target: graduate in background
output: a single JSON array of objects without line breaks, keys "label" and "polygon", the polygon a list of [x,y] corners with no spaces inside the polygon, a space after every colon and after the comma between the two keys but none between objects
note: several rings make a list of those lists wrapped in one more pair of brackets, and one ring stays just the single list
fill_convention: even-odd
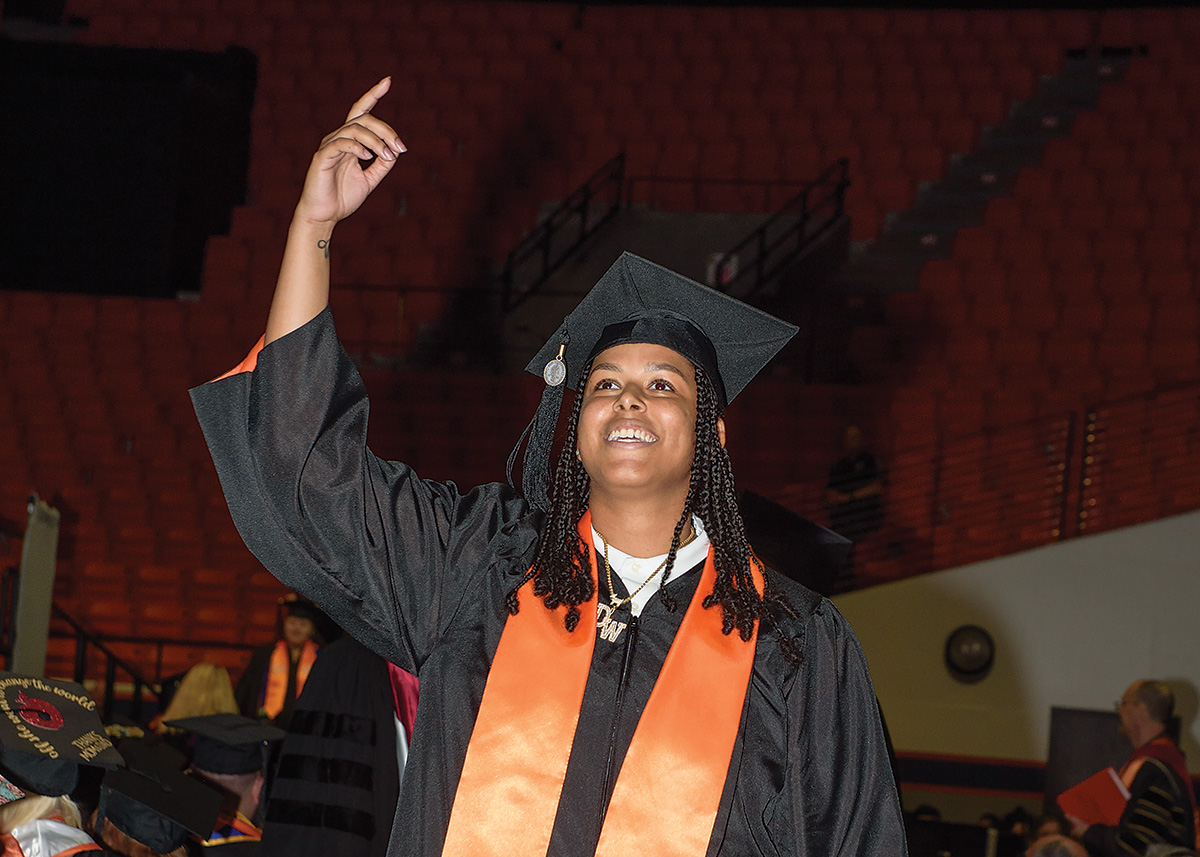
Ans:
[{"label": "graduate in background", "polygon": [[202,839],[212,830],[223,802],[222,795],[215,789],[185,774],[182,769],[187,760],[181,753],[166,743],[149,738],[125,738],[119,745],[128,767],[110,772],[101,784],[99,803],[90,823],[97,839],[105,845],[106,853],[126,857],[188,857],[197,837]]},{"label": "graduate in background", "polygon": [[283,730],[260,721],[234,714],[217,714],[167,722],[168,726],[186,731],[193,736],[192,755],[189,774],[222,794],[225,801],[215,823],[199,836],[204,853],[249,857],[260,853],[262,831],[255,821],[262,797],[270,745],[283,738]]},{"label": "graduate in background", "polygon": [[234,692],[238,709],[245,716],[263,719],[285,730],[320,648],[320,622],[325,618],[317,606],[305,599],[292,594],[281,599],[280,604],[284,611],[279,639],[274,643],[256,649]]},{"label": "graduate in background", "polygon": [[[235,522],[251,550],[278,578],[320,603],[337,623],[378,654],[421,678],[421,700],[389,848],[390,855],[757,855],[903,855],[906,849],[899,805],[864,656],[850,628],[830,602],[759,564],[745,538],[724,440],[723,409],[792,335],[794,327],[637,257],[622,256],[530,365],[548,384],[531,433],[521,493],[496,483],[461,494],[454,484],[420,480],[405,464],[380,460],[365,446],[368,405],[360,377],[336,338],[328,304],[330,242],[336,223],[356,210],[405,151],[397,133],[371,113],[391,83],[384,79],[351,108],[346,124],[326,137],[313,160],[293,219],[264,341],[234,372],[191,393]],[[548,451],[565,386],[575,389],[561,454],[551,471]],[[511,382],[497,375],[498,397]]]}]

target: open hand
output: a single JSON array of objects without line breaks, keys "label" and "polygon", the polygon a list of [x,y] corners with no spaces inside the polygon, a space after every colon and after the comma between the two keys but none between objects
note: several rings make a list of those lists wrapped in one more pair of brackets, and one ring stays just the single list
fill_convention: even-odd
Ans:
[{"label": "open hand", "polygon": [[[406,147],[395,131],[386,123],[370,113],[390,87],[391,79],[387,76],[369,90],[350,109],[345,124],[324,138],[310,165],[295,216],[313,223],[335,224],[354,212],[394,166],[399,155],[406,151]],[[359,162],[371,162],[365,167]]]}]

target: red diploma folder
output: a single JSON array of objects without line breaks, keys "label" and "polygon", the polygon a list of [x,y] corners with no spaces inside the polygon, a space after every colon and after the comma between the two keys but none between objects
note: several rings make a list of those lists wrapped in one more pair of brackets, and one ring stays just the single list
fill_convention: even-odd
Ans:
[{"label": "red diploma folder", "polygon": [[1060,794],[1057,799],[1058,805],[1065,814],[1076,817],[1088,824],[1117,825],[1130,795],[1115,769],[1109,766]]}]

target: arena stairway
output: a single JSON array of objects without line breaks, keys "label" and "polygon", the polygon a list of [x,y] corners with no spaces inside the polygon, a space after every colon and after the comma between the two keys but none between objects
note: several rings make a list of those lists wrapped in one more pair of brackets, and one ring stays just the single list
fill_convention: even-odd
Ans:
[{"label": "arena stairway", "polygon": [[839,277],[841,289],[847,295],[883,294],[915,289],[920,268],[929,260],[949,258],[953,241],[960,228],[981,224],[985,207],[991,199],[1011,195],[1020,169],[1039,164],[1048,141],[1068,136],[1076,113],[1096,108],[1104,84],[1120,79],[1125,60],[1120,57],[1069,57],[1059,73],[1043,75],[1032,98],[1013,102],[1005,121],[984,129],[977,147],[971,152],[954,155],[943,180],[921,183],[915,203],[907,210],[888,214],[880,238],[852,246],[850,260]]}]

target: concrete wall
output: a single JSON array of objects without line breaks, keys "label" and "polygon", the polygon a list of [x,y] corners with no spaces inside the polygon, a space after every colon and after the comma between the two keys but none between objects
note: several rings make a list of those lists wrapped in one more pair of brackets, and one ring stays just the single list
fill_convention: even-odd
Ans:
[{"label": "concrete wall", "polygon": [[[1110,710],[1130,681],[1148,677],[1165,679],[1173,686],[1182,723],[1182,744],[1193,772],[1200,771],[1200,724],[1196,723],[1200,682],[1200,512],[1112,532],[1068,541],[1015,555],[839,596],[834,601],[860,636],[897,751],[1045,761],[1048,749],[1049,715],[1052,706]],[[944,644],[951,631],[966,623],[987,628],[996,643],[996,660],[990,676],[974,685],[952,680],[943,663]]]}]

